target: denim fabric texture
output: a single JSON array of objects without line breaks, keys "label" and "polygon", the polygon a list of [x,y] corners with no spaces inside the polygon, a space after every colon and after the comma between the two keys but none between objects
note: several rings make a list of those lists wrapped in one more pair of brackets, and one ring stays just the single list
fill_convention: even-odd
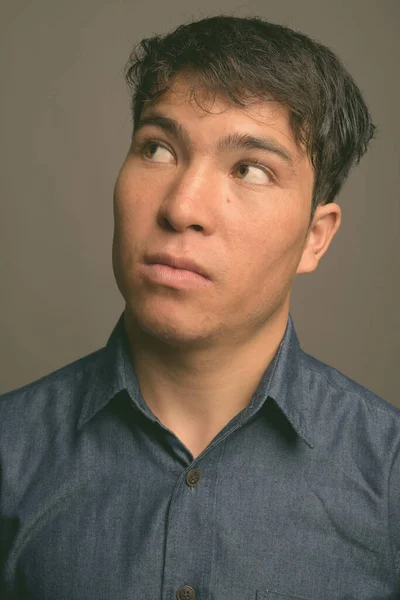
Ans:
[{"label": "denim fabric texture", "polygon": [[122,314],[105,347],[20,389],[3,395],[0,400],[0,503],[1,599],[58,600],[388,600],[400,599],[400,411],[351,379],[305,353],[300,347],[291,315],[277,353],[265,372],[249,404],[225,426],[196,460],[185,445],[155,417],[143,399],[131,360]]}]

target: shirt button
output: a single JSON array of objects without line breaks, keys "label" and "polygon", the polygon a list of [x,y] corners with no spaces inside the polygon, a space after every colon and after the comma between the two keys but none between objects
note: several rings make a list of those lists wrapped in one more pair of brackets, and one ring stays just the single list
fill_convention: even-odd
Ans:
[{"label": "shirt button", "polygon": [[186,586],[181,586],[177,591],[177,592],[176,596],[177,600],[194,600],[195,598],[195,593],[194,589],[190,586],[184,585]]},{"label": "shirt button", "polygon": [[194,487],[197,485],[200,479],[200,470],[198,469],[191,469],[186,475],[186,481],[189,486]]}]

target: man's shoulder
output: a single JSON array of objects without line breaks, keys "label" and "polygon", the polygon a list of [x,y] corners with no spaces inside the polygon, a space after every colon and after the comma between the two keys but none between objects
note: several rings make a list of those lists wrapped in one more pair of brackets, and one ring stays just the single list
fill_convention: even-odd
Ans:
[{"label": "man's shoulder", "polygon": [[380,422],[384,421],[393,425],[400,431],[400,409],[390,402],[337,369],[310,355],[302,351],[304,369],[303,374],[303,382],[306,391],[318,404],[325,404],[327,409],[337,413],[346,407],[348,416],[357,418],[361,412],[369,416],[371,420],[378,418]]},{"label": "man's shoulder", "polygon": [[0,395],[0,412],[22,408],[27,408],[28,404],[33,403],[35,404],[57,398],[65,398],[69,400],[78,393],[82,394],[99,367],[103,358],[104,352],[104,347],[77,359],[37,379],[32,382]]},{"label": "man's shoulder", "polygon": [[[301,375],[306,402],[303,417],[308,422],[310,435],[315,451],[316,476],[320,485],[325,485],[337,506],[343,506],[352,490],[361,507],[364,502],[365,512],[359,511],[363,518],[367,513],[367,503],[382,517],[382,527],[389,533],[398,566],[400,559],[400,409],[335,368],[302,351],[303,365]],[[383,509],[380,513],[377,508],[381,500]]]}]

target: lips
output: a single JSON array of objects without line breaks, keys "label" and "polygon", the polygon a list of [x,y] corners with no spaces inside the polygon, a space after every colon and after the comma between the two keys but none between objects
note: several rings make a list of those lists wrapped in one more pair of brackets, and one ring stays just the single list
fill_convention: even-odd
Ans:
[{"label": "lips", "polygon": [[203,267],[192,260],[187,258],[181,258],[177,257],[164,253],[157,253],[148,256],[144,261],[148,264],[161,264],[169,266],[178,269],[182,269],[194,272],[210,280],[210,278],[207,272]]}]

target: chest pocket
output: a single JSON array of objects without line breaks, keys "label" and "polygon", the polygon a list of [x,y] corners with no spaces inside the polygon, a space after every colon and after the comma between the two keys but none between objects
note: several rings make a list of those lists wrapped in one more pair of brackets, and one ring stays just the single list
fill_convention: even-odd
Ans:
[{"label": "chest pocket", "polygon": [[311,598],[307,598],[303,596],[290,595],[283,593],[278,592],[280,591],[274,590],[257,590],[256,596],[256,600],[312,600]]}]

